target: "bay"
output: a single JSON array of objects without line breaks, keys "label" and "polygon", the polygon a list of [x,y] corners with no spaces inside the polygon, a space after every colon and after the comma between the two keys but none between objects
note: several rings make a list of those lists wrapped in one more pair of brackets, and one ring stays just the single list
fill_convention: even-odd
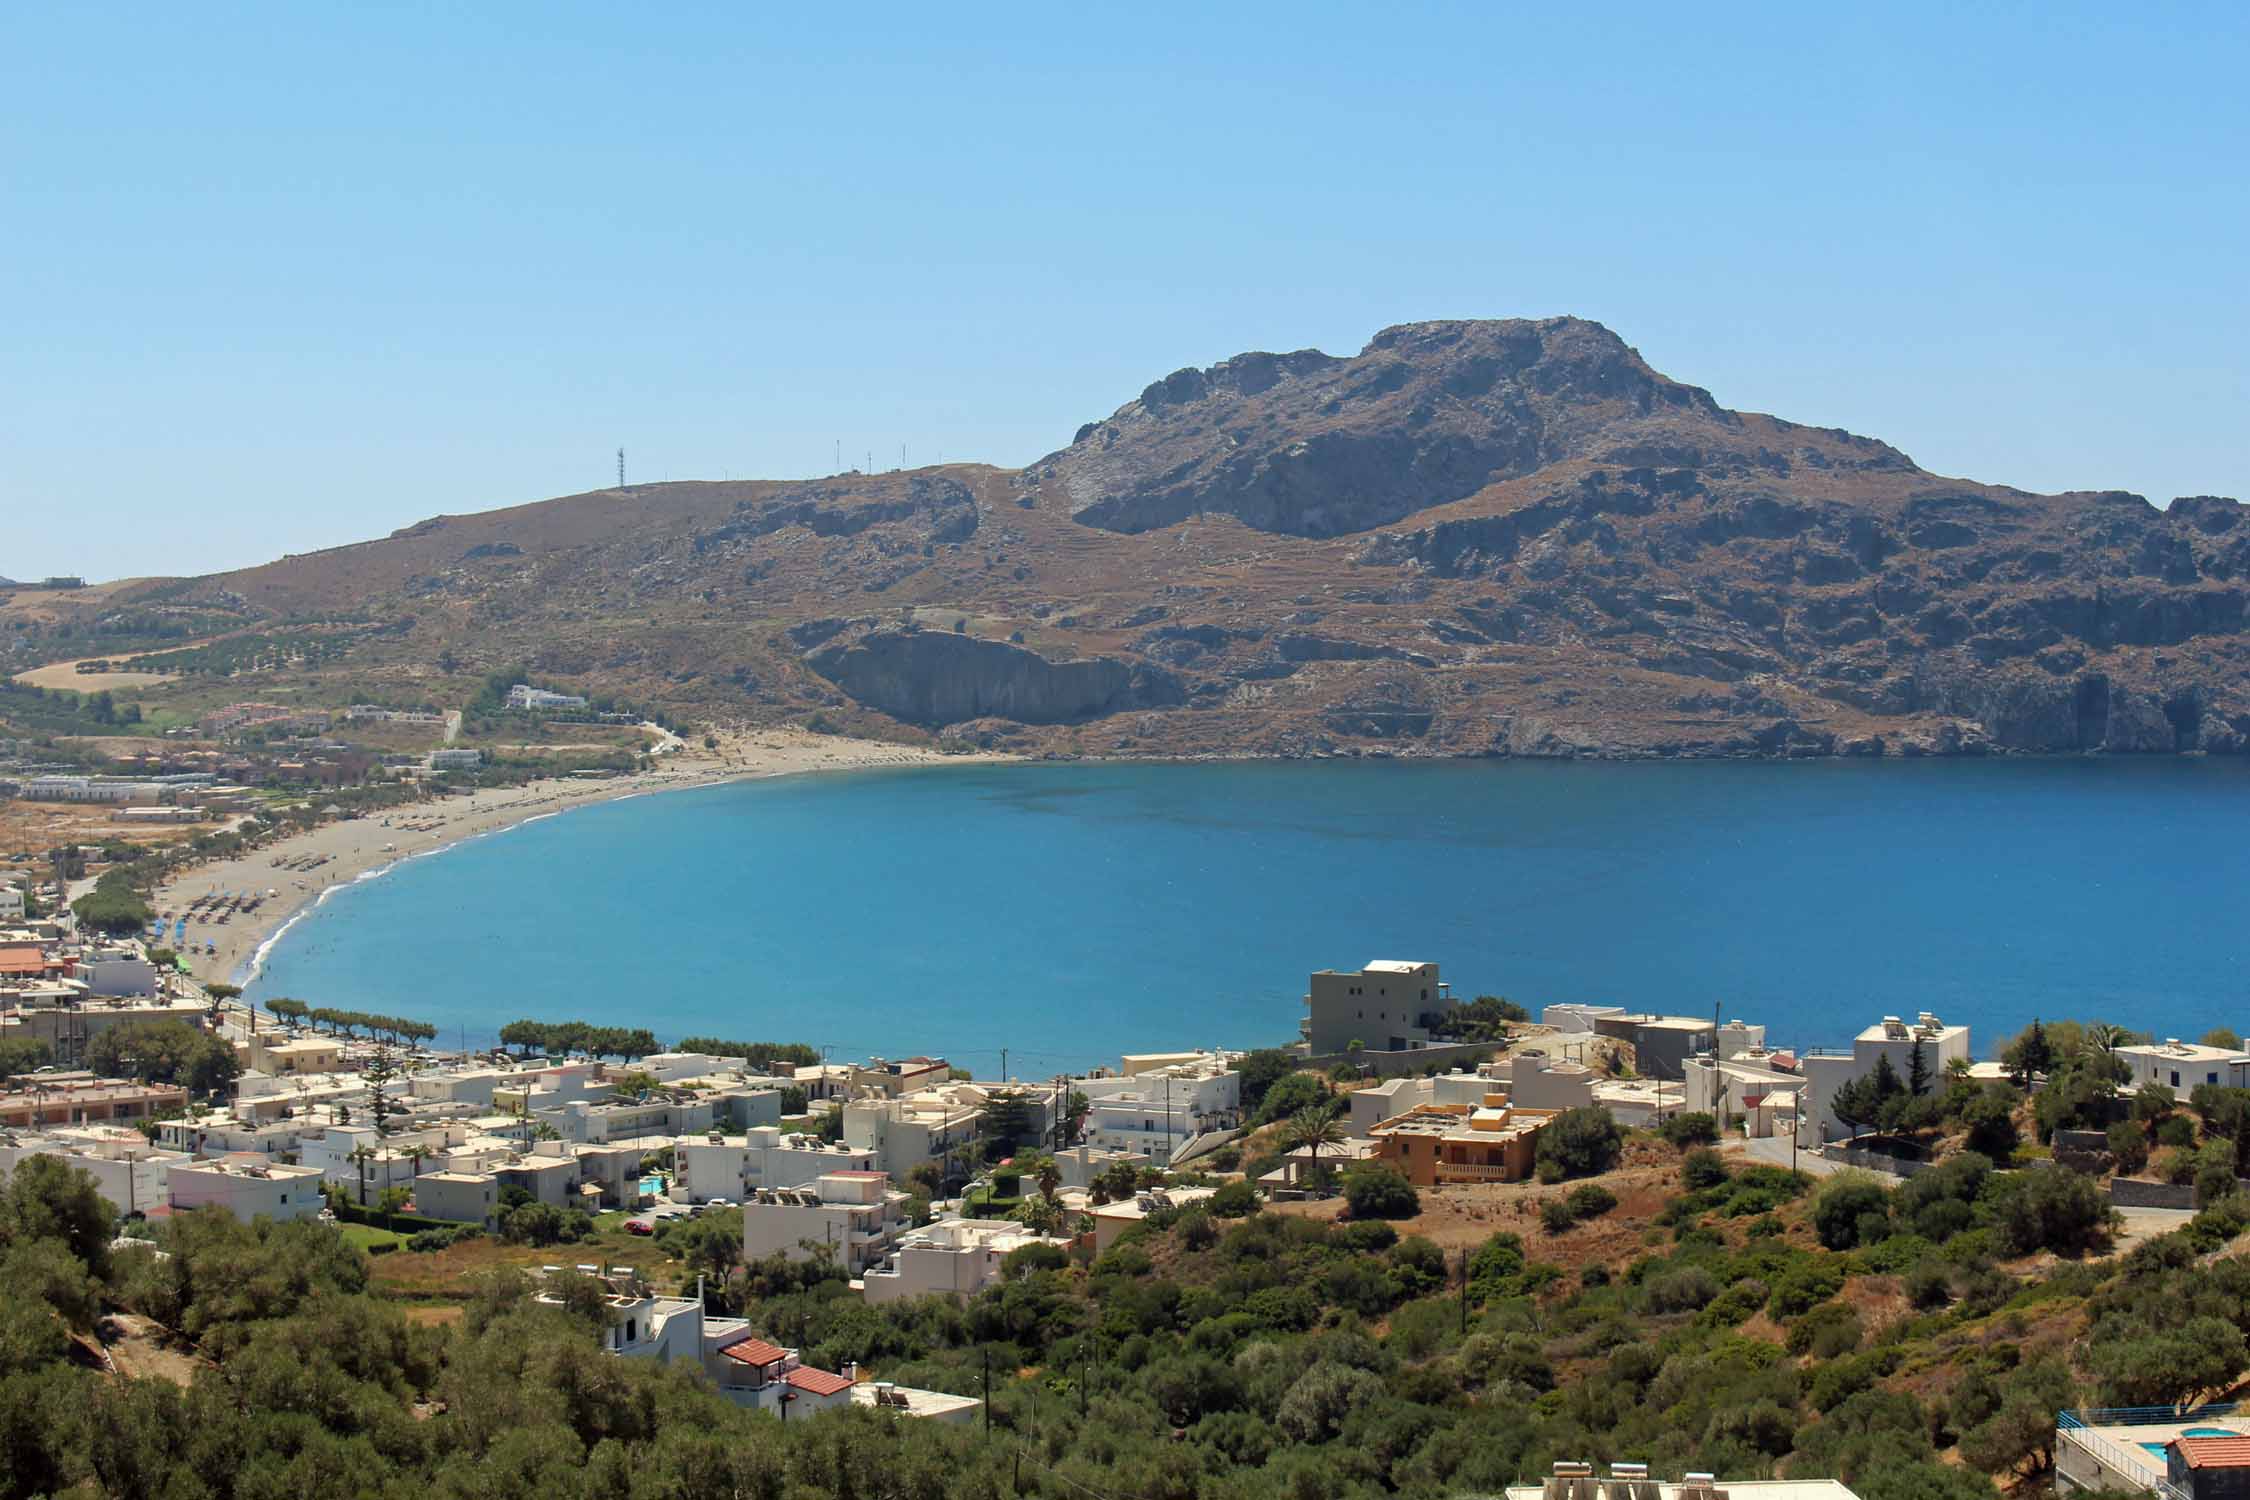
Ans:
[{"label": "bay", "polygon": [[1971,1025],[1979,1056],[2033,1016],[2112,1019],[2162,1037],[2249,1026],[2250,766],[2224,759],[1624,764],[1522,762],[1404,763],[1051,764],[843,774],[746,783],[603,803],[418,858],[334,895],[280,938],[250,993],[424,1019],[475,1045],[516,1017],[646,1026],[668,1041],[687,1034],[808,1042],[840,1058],[931,1053],[976,1071],[1039,1076],[1140,1051],[1293,1041],[1308,970],[1388,958],[1435,959],[1457,995],[1503,994],[1533,1009],[1564,999],[1765,1022],[1776,1045],[1838,1045],[1877,1016],[1929,1010]]}]

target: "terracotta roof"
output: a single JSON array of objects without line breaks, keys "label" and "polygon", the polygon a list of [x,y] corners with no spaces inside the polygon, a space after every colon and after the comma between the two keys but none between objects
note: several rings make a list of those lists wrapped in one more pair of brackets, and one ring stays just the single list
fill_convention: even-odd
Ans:
[{"label": "terracotta roof", "polygon": [[789,1384],[810,1394],[824,1396],[834,1395],[850,1389],[855,1382],[840,1375],[816,1369],[801,1366],[788,1372],[787,1379]]},{"label": "terracotta roof", "polygon": [[723,1356],[747,1365],[764,1366],[780,1362],[787,1357],[787,1351],[764,1341],[752,1338],[725,1347],[720,1351]]},{"label": "terracotta roof", "polygon": [[2239,1436],[2223,1437],[2194,1437],[2182,1436],[2174,1440],[2180,1454],[2190,1468],[2225,1468],[2250,1467],[2250,1437]]},{"label": "terracotta roof", "polygon": [[50,965],[41,949],[35,946],[13,946],[0,948],[0,973],[25,974],[42,974]]}]

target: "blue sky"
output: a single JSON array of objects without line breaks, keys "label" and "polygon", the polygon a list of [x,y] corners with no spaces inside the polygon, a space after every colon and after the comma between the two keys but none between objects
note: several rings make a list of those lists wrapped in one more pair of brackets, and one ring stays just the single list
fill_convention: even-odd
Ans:
[{"label": "blue sky", "polygon": [[411,521],[602,486],[623,444],[635,479],[817,475],[845,462],[1030,461],[1172,369],[1254,348],[1354,350],[1383,325],[1428,317],[1578,314],[1608,322],[1666,373],[1709,387],[1723,403],[1885,437],[1932,469],[2027,487],[2250,494],[2250,188],[2250,10],[2240,6],[1424,7],[625,8],[561,3],[515,6],[16,8],[0,29],[0,575],[194,573],[380,534]]}]

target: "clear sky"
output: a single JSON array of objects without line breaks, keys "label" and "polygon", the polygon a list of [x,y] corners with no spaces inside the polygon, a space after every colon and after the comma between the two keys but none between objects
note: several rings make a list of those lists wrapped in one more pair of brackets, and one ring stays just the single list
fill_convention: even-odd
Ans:
[{"label": "clear sky", "polygon": [[1578,314],[1608,322],[1660,369],[1733,405],[1882,436],[1934,470],[2034,488],[2249,495],[2250,6],[1571,6],[794,7],[542,5],[13,7],[0,37],[0,575],[195,573],[380,534],[416,520],[604,486],[624,445],[632,479],[813,476],[846,464],[1035,459],[1172,369],[1256,348],[1354,350],[1385,324],[1434,317]]}]

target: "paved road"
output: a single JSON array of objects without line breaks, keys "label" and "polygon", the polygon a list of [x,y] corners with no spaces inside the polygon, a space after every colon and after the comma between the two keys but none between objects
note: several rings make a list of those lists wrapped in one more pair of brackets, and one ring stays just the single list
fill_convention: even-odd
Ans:
[{"label": "paved road", "polygon": [[[1792,1164],[1792,1147],[1789,1138],[1769,1137],[1736,1141],[1749,1157],[1759,1162],[1789,1168]],[[1800,1148],[1795,1153],[1795,1169],[1823,1178],[1842,1168],[1845,1164],[1828,1159],[1811,1150]]]}]

